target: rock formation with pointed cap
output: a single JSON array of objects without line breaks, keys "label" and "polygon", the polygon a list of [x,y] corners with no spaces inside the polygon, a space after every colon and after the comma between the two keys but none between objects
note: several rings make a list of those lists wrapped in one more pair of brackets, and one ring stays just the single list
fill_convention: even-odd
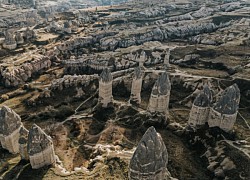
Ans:
[{"label": "rock formation with pointed cap", "polygon": [[13,110],[6,106],[3,106],[0,111],[0,141],[3,148],[8,150],[11,153],[18,153],[19,151],[18,145],[19,135],[19,131],[22,125],[20,116],[13,111]]},{"label": "rock formation with pointed cap", "polygon": [[232,130],[232,129],[237,117],[238,107],[239,107],[240,95],[240,91],[237,85],[238,84],[233,84],[233,85],[225,89],[221,96],[217,102],[210,111],[208,119],[208,123],[210,127],[215,127],[215,126],[219,127],[225,131],[229,131]]},{"label": "rock formation with pointed cap", "polygon": [[105,68],[101,74],[99,80],[99,100],[103,107],[107,107],[109,103],[111,103],[113,98],[112,93],[112,84],[113,78],[111,73],[109,69],[107,68]]},{"label": "rock formation with pointed cap", "polygon": [[129,179],[133,180],[142,179],[146,179],[155,180],[160,179],[170,179],[168,169],[167,171],[168,157],[168,153],[165,145],[160,135],[156,131],[154,127],[150,127],[145,133],[139,143],[131,159],[129,167]]},{"label": "rock formation with pointed cap", "polygon": [[142,82],[142,78],[143,74],[142,71],[140,67],[136,67],[134,70],[134,75],[132,83],[131,91],[130,102],[135,102],[139,104],[141,103],[141,94]]},{"label": "rock formation with pointed cap", "polygon": [[34,124],[29,131],[28,138],[28,142],[27,146],[30,162],[33,169],[37,169],[47,165],[54,164],[56,160],[55,159],[55,155],[53,143],[51,137],[46,134],[40,127],[35,124]]},{"label": "rock formation with pointed cap", "polygon": [[195,99],[193,103],[189,118],[188,123],[190,126],[194,127],[198,125],[204,125],[207,121],[210,109],[210,107],[212,99],[212,95],[211,91],[207,85],[205,85],[203,89],[198,95]]},{"label": "rock formation with pointed cap", "polygon": [[169,101],[170,95],[171,85],[168,74],[165,72],[158,77],[158,78],[152,90],[151,95],[149,102],[148,108],[149,112],[158,112],[167,114],[168,112]]},{"label": "rock formation with pointed cap", "polygon": [[20,132],[19,130],[20,137],[18,143],[19,141],[19,151],[21,156],[21,160],[22,159],[28,160],[29,158],[27,149],[27,145],[28,135],[29,131],[24,127],[21,127]]}]

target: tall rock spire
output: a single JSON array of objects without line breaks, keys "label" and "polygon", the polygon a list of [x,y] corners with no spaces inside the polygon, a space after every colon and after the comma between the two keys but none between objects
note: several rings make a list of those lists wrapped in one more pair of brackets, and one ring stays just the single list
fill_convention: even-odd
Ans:
[{"label": "tall rock spire", "polygon": [[134,75],[132,83],[131,91],[130,102],[134,102],[140,104],[141,102],[141,92],[142,82],[142,78],[143,74],[142,71],[140,67],[136,67],[134,70]]},{"label": "tall rock spire", "polygon": [[109,69],[107,68],[105,68],[101,74],[99,80],[99,101],[102,105],[103,107],[107,107],[109,103],[111,103],[113,98],[112,93],[112,84],[113,78],[111,73]]},{"label": "tall rock spire", "polygon": [[27,143],[29,131],[24,127],[21,127],[20,132],[19,130],[20,137],[18,143],[19,141],[19,151],[22,159],[28,160],[29,158],[27,147]]},{"label": "tall rock spire", "polygon": [[211,127],[215,127],[215,126],[219,127],[225,131],[231,131],[236,120],[237,116],[238,109],[240,100],[240,91],[237,85],[238,84],[233,84],[233,85],[225,89],[222,95],[214,106],[210,111],[208,121],[209,126]]},{"label": "tall rock spire", "polygon": [[206,84],[203,88],[203,90],[198,94],[193,103],[190,113],[188,123],[190,126],[195,127],[198,125],[204,125],[207,121],[210,109],[210,107],[212,99],[212,95],[211,91],[207,85]]},{"label": "tall rock spire", "polygon": [[46,165],[54,164],[55,162],[55,157],[54,148],[52,140],[40,127],[35,124],[34,124],[29,131],[28,138],[28,146],[27,146],[30,162],[33,169],[37,169],[42,167]]},{"label": "tall rock spire", "polygon": [[134,153],[130,162],[129,169],[129,179],[133,180],[142,179],[169,179],[168,176],[169,174],[167,169],[168,159],[168,153],[165,145],[160,135],[156,131],[154,127],[150,127],[145,133],[139,143]]},{"label": "tall rock spire", "polygon": [[19,131],[22,125],[20,116],[13,111],[13,110],[6,106],[3,106],[0,111],[0,140],[2,147],[6,149],[10,152],[13,153],[18,153],[19,151],[18,145],[19,135]]},{"label": "tall rock spire", "polygon": [[164,113],[168,114],[169,101],[170,95],[171,85],[168,74],[165,72],[163,72],[158,78],[152,90],[151,95],[149,102],[148,108],[149,112],[157,112]]}]

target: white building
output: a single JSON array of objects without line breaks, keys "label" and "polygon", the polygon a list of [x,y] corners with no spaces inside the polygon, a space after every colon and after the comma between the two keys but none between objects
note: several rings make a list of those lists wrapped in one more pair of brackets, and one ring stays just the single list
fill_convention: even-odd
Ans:
[{"label": "white building", "polygon": [[112,84],[113,78],[111,73],[109,69],[107,68],[105,68],[101,74],[99,80],[99,101],[102,105],[102,107],[107,107],[109,103],[111,103],[113,99],[112,92]]}]

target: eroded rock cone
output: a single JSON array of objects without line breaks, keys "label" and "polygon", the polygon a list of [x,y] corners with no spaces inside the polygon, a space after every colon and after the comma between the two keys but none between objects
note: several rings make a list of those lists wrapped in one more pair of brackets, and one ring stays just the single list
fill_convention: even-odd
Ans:
[{"label": "eroded rock cone", "polygon": [[42,167],[46,165],[54,164],[55,162],[55,156],[53,144],[52,140],[40,127],[35,124],[31,127],[31,128],[28,135],[28,152],[31,165],[33,169],[37,169]]},{"label": "eroded rock cone", "polygon": [[237,85],[238,84],[235,84],[231,86],[225,89],[225,90],[220,98],[214,106],[210,111],[208,121],[209,127],[219,127],[223,130],[227,132],[232,130],[235,122],[236,122],[238,110],[240,99],[240,91]]},{"label": "eroded rock cone", "polygon": [[192,108],[190,112],[188,123],[188,125],[195,128],[196,126],[205,125],[205,124],[207,121],[209,115],[211,102],[212,100],[212,95],[211,91],[207,85],[205,85],[203,89],[198,95],[195,99],[193,103]]},{"label": "eroded rock cone", "polygon": [[20,128],[22,124],[21,125],[21,120],[20,116],[7,106],[3,106],[0,111],[0,134],[6,135],[7,136],[14,132],[16,130]]},{"label": "eroded rock cone", "polygon": [[28,135],[29,131],[24,127],[21,127],[20,132],[19,130],[20,137],[18,143],[19,141],[19,152],[20,150],[21,159],[23,159],[28,160],[29,158],[27,148],[27,143]]},{"label": "eroded rock cone", "polygon": [[150,127],[143,136],[136,149],[134,153],[130,162],[129,169],[129,179],[133,180],[144,179],[156,180],[157,179],[171,179],[169,173],[167,169],[168,157],[168,153],[165,145],[161,137],[156,131],[154,127]]},{"label": "eroded rock cone", "polygon": [[18,145],[19,133],[19,129],[20,129],[22,125],[20,116],[13,111],[13,110],[6,106],[3,106],[0,111],[0,141],[3,148],[8,150],[11,153],[18,153],[19,151]]},{"label": "eroded rock cone", "polygon": [[218,101],[214,107],[215,110],[222,114],[233,114],[237,112],[239,104],[240,98],[240,91],[237,85],[238,84],[233,84],[233,85],[229,87],[223,92],[222,96]]}]

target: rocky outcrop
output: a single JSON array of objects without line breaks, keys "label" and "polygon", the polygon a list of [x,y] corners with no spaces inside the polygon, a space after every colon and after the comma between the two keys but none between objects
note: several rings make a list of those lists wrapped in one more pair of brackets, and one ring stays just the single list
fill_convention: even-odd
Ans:
[{"label": "rocky outcrop", "polygon": [[141,93],[142,83],[143,73],[140,67],[136,67],[134,70],[134,78],[133,76],[131,91],[130,102],[135,102],[139,104],[141,103]]},{"label": "rocky outcrop", "polygon": [[238,107],[239,109],[240,95],[240,91],[236,83],[233,85],[225,89],[225,91],[224,91],[219,99],[211,109],[209,115],[208,119],[208,123],[210,127],[215,127],[215,126],[219,127],[225,131],[229,131],[232,130],[233,127],[237,117]]},{"label": "rocky outcrop", "polygon": [[152,90],[150,100],[149,99],[148,111],[152,113],[156,112],[163,113],[166,115],[168,114],[169,101],[170,97],[171,84],[169,78],[168,74],[165,72],[158,77],[158,78]]},{"label": "rocky outcrop", "polygon": [[21,85],[28,81],[29,78],[32,77],[33,74],[38,72],[44,70],[48,69],[51,65],[51,61],[50,61],[49,57],[43,56],[37,56],[35,59],[30,62],[25,63],[19,66],[10,67],[1,70],[1,74],[3,78],[3,84],[7,87],[11,87]]},{"label": "rocky outcrop", "polygon": [[136,149],[131,159],[129,167],[129,179],[133,180],[142,179],[150,179],[154,180],[161,179],[170,179],[169,173],[167,169],[168,159],[168,153],[165,145],[160,135],[156,131],[154,127],[150,127],[145,133],[142,138],[138,144]]},{"label": "rocky outcrop", "polygon": [[18,142],[19,144],[19,152],[21,156],[21,159],[28,160],[29,158],[27,149],[27,145],[28,135],[29,131],[24,127],[21,127],[20,132],[19,130],[20,137]]},{"label": "rocky outcrop", "polygon": [[59,45],[58,44],[58,49],[62,51],[68,50],[72,50],[78,47],[86,47],[93,46],[98,49],[102,51],[110,50],[112,51],[118,48],[124,48],[129,47],[135,45],[139,45],[151,41],[165,41],[177,38],[181,38],[186,37],[193,36],[205,33],[209,33],[224,27],[229,26],[228,22],[224,24],[217,25],[209,21],[201,22],[189,23],[183,24],[181,23],[172,25],[166,24],[142,27],[143,28],[137,28],[136,31],[123,31],[119,33],[118,32],[110,31],[92,33],[85,37],[81,37],[66,41]]},{"label": "rocky outcrop", "polygon": [[238,2],[232,2],[234,3],[229,3],[221,5],[220,8],[221,11],[228,12],[233,11],[237,9],[241,8],[241,4]]},{"label": "rocky outcrop", "polygon": [[65,21],[63,25],[63,31],[67,33],[71,33],[71,27],[72,23],[68,21]]},{"label": "rocky outcrop", "polygon": [[93,45],[94,44],[99,43],[102,38],[110,36],[112,37],[113,36],[118,33],[113,31],[108,31],[106,32],[100,32],[90,35],[86,37],[82,37],[76,38],[75,39],[66,41],[61,44],[57,46],[58,49],[62,51],[68,50],[72,50],[76,47],[88,47]]},{"label": "rocky outcrop", "polygon": [[160,27],[156,26],[151,27],[141,28],[136,31],[130,32],[128,32],[126,36],[119,34],[113,37],[106,37],[101,39],[100,42],[100,49],[103,50],[109,50],[107,49],[113,50],[119,47],[124,48],[135,45],[150,41],[158,41],[169,40],[177,38],[181,38],[185,37],[192,36],[204,33],[209,33],[214,31],[221,27],[228,26],[228,23],[223,24],[219,25],[215,25],[214,23],[208,22],[196,22],[198,23],[187,24],[178,26],[174,26],[164,25]]},{"label": "rocky outcrop", "polygon": [[105,69],[104,69],[100,76],[99,81],[99,101],[102,105],[103,107],[107,107],[109,103],[111,103],[113,98],[112,93],[112,86],[113,78],[111,73],[109,69],[107,68]]},{"label": "rocky outcrop", "polygon": [[190,112],[188,123],[190,126],[195,127],[200,125],[204,125],[207,121],[210,110],[210,108],[212,100],[212,95],[211,91],[207,85],[205,85],[203,89],[198,95],[195,99],[193,103],[192,108]]},{"label": "rocky outcrop", "polygon": [[87,85],[90,81],[97,79],[98,79],[98,75],[76,75],[72,76],[70,75],[66,75],[62,78],[58,79],[52,81],[51,86],[51,90],[62,90],[66,88],[68,88],[74,86],[74,87]]},{"label": "rocky outcrop", "polygon": [[29,131],[28,138],[28,142],[27,146],[30,162],[31,165],[33,169],[38,169],[44,166],[54,164],[56,160],[55,157],[55,155],[53,143],[51,137],[46,134],[41,128],[34,124]]},{"label": "rocky outcrop", "polygon": [[35,0],[9,0],[8,2],[9,4],[13,4],[19,6],[27,8],[30,7],[34,7],[35,5]]},{"label": "rocky outcrop", "polygon": [[193,17],[196,18],[200,18],[207,17],[212,15],[214,11],[214,9],[207,7],[203,7],[201,8],[197,11],[192,14]]},{"label": "rocky outcrop", "polygon": [[26,41],[29,41],[35,38],[36,36],[35,31],[32,29],[28,28],[24,31],[23,36]]},{"label": "rocky outcrop", "polygon": [[18,143],[19,137],[19,131],[22,126],[21,120],[20,116],[13,111],[13,110],[6,106],[3,106],[0,111],[0,141],[3,148],[8,150],[10,153],[14,153],[14,154],[19,152],[19,147]]}]

